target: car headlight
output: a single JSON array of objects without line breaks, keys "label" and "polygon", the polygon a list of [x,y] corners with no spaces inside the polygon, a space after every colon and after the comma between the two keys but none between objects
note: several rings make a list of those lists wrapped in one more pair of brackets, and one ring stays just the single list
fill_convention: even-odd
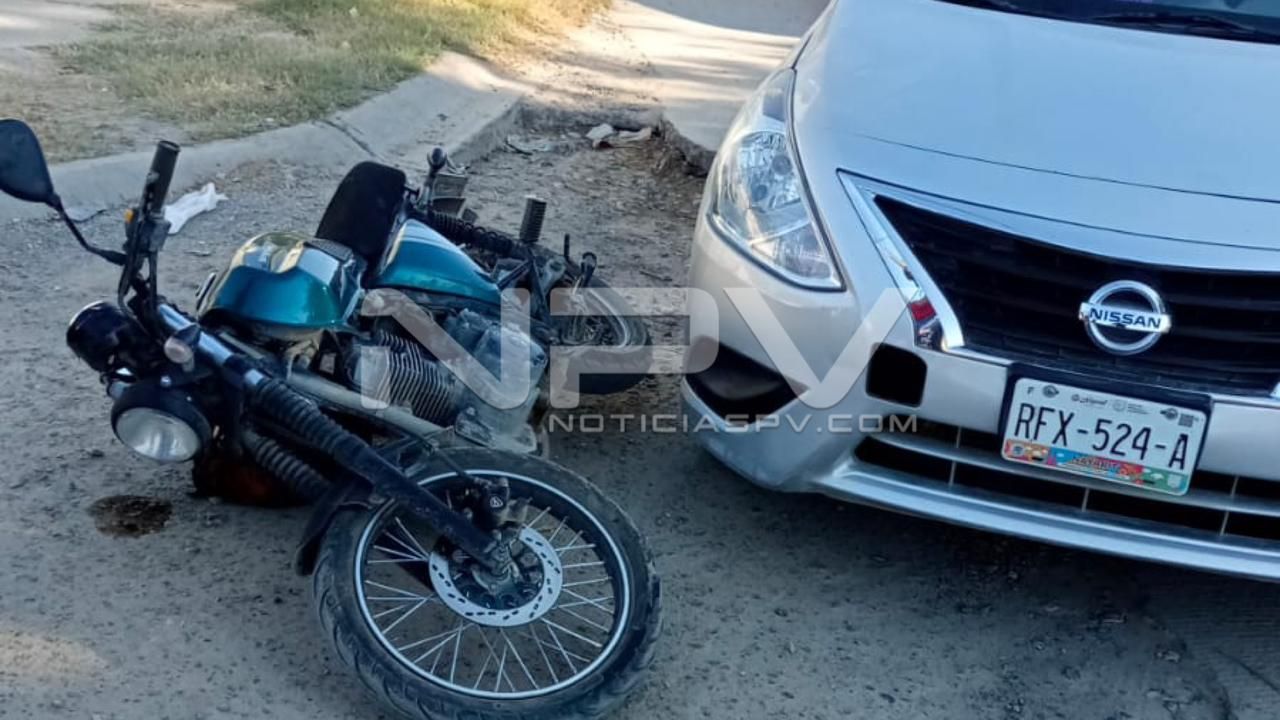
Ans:
[{"label": "car headlight", "polygon": [[812,216],[790,137],[789,116],[795,72],[788,68],[773,74],[752,96],[730,128],[711,171],[708,210],[710,223],[728,240],[754,260],[796,285],[818,289],[840,289],[842,284],[830,252]]},{"label": "car headlight", "polygon": [[135,452],[154,461],[165,463],[183,462],[192,459],[208,441],[211,433],[208,422],[196,407],[179,392],[160,388],[150,383],[138,383],[124,390],[112,410],[112,428],[120,442]]}]

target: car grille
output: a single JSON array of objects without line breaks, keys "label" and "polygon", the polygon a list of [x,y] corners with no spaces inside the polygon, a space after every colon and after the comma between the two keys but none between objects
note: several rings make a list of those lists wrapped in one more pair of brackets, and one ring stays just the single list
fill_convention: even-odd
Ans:
[{"label": "car grille", "polygon": [[[1193,270],[1135,263],[1069,250],[928,211],[882,196],[877,204],[941,290],[959,320],[969,347],[1001,357],[1119,379],[1186,389],[1244,394],[1269,394],[1280,379],[1280,274]],[[1092,344],[1078,316],[1080,304],[1107,282],[1126,279],[1148,283],[1163,295],[1173,319],[1173,330],[1150,350],[1135,356],[1114,356]]]},{"label": "car grille", "polygon": [[1115,524],[1139,524],[1142,528],[1177,535],[1192,535],[1226,544],[1255,544],[1259,541],[1280,542],[1280,482],[1198,471],[1192,478],[1191,489],[1183,496],[1164,495],[1124,485],[1032,467],[1011,464],[1000,457],[1000,439],[996,435],[916,418],[892,417],[883,426],[894,430],[870,435],[857,447],[856,455],[861,462],[913,475],[921,484],[997,497],[1003,502],[1066,514],[1078,514]]}]

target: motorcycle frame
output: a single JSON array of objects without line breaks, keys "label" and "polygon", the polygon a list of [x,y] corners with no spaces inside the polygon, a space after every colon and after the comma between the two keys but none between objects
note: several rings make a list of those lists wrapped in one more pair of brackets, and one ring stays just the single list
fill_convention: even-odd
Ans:
[{"label": "motorcycle frame", "polygon": [[[289,368],[272,367],[266,356],[250,357],[163,299],[159,292],[158,263],[169,226],[161,213],[178,155],[177,145],[162,142],[157,148],[139,204],[127,213],[124,253],[114,253],[82,242],[86,249],[122,268],[116,294],[120,310],[143,329],[157,347],[176,337],[189,346],[194,357],[187,367],[165,360],[146,368],[113,367],[105,375],[109,383],[157,381],[161,388],[184,393],[214,423],[237,439],[249,423],[257,430],[258,396],[269,393],[288,399],[290,392],[307,404],[315,414],[308,418],[317,428],[324,428],[341,440],[320,448],[309,438],[296,435],[284,439],[324,455],[343,471],[342,478],[325,477],[335,484],[330,493],[345,498],[376,494],[398,501],[491,572],[504,572],[511,563],[509,549],[479,524],[503,517],[506,503],[483,503],[474,523],[405,476],[395,463],[352,434],[346,433],[321,410],[327,402],[398,429],[404,440],[423,445],[426,452],[437,453],[439,446],[427,441],[444,429],[395,410],[372,412],[343,393],[360,397],[340,386]],[[337,507],[330,502],[321,503],[299,547],[299,558],[323,534]],[[453,465],[455,472],[477,485],[486,496],[505,497],[488,480],[469,477],[464,468]],[[58,202],[55,208],[80,241],[80,232]],[[350,456],[333,451],[334,446],[346,448]],[[438,455],[448,464],[448,455]]]}]

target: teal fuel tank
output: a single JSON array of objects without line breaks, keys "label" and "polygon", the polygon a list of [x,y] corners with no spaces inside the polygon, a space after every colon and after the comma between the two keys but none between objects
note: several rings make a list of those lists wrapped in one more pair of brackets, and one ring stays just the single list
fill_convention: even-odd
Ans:
[{"label": "teal fuel tank", "polygon": [[269,336],[287,339],[304,336],[319,330],[345,328],[361,297],[361,277],[365,265],[345,246],[296,233],[277,232],[260,235],[245,243],[233,256],[227,269],[221,273],[201,299],[197,309],[201,318],[229,322]]},{"label": "teal fuel tank", "polygon": [[500,303],[500,290],[487,273],[456,245],[426,225],[412,220],[405,223],[394,236],[381,266],[368,285],[373,288],[395,288],[453,295],[496,305]]}]

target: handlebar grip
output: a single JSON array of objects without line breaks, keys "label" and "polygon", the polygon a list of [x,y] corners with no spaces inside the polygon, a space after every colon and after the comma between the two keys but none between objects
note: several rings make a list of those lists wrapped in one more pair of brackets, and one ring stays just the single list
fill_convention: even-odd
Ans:
[{"label": "handlebar grip", "polygon": [[177,144],[169,141],[160,141],[157,145],[152,160],[143,195],[143,211],[149,215],[157,215],[162,213],[173,176],[180,149]]}]

